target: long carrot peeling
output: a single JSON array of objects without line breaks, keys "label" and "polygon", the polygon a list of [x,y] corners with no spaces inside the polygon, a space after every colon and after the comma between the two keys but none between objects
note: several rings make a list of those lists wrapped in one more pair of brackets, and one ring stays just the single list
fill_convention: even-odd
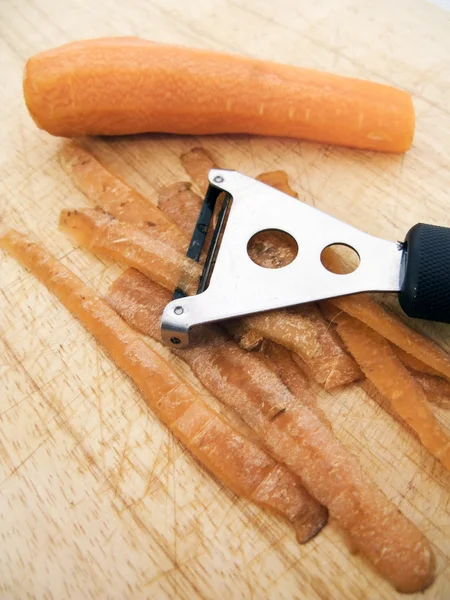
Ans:
[{"label": "long carrot peeling", "polygon": [[[414,591],[429,583],[433,566],[429,547],[425,549],[423,537],[418,532],[362,471],[358,462],[337,440],[327,425],[301,402],[297,402],[280,383],[275,374],[255,353],[244,352],[235,344],[218,339],[216,335],[209,337],[207,331],[205,341],[179,352],[180,358],[187,361],[204,384],[221,400],[234,408],[254,431],[272,456],[283,462],[295,473],[299,475],[310,493],[329,509],[330,513],[346,531],[357,550],[372,562],[376,569],[401,591]],[[166,293],[139,274],[140,284],[127,285],[126,274],[117,279],[110,290],[108,300],[132,326],[155,337],[159,335],[160,313],[167,299]]]},{"label": "long carrot peeling", "polygon": [[312,410],[318,415],[322,422],[331,427],[331,423],[326,416],[323,410],[319,408],[317,402],[312,393],[306,393],[309,389],[310,385],[308,377],[295,361],[293,353],[285,347],[270,340],[264,339],[259,352],[273,363],[277,373],[283,382],[294,396],[300,400],[303,404]]},{"label": "long carrot peeling", "polygon": [[410,369],[414,371],[423,373],[432,376],[440,376],[440,372],[408,352],[397,346],[392,343],[392,348],[394,352],[404,365]]},{"label": "long carrot peeling", "polygon": [[116,218],[125,220],[146,230],[151,231],[153,236],[163,242],[169,242],[181,252],[186,252],[189,241],[188,237],[154,205],[136,190],[125,183],[102,166],[98,160],[89,152],[78,144],[71,143],[65,145],[59,155],[61,166],[76,186],[91,202]]},{"label": "long carrot peeling", "polygon": [[139,270],[170,290],[174,290],[177,286],[181,286],[181,279],[185,275],[185,284],[184,291],[189,294],[195,293],[201,272],[199,265],[174,249],[171,245],[165,244],[143,230],[127,222],[118,220],[100,210],[94,209],[62,211],[60,219],[60,227],[75,239],[80,245],[88,248],[93,252],[101,256],[124,263]]},{"label": "long carrot peeling", "polygon": [[276,310],[265,313],[256,314],[242,319],[243,323],[254,328],[265,337],[288,348],[300,356],[303,361],[307,364],[309,371],[316,381],[326,389],[331,389],[341,385],[345,385],[361,378],[361,371],[355,362],[334,339],[335,334],[327,325],[316,307],[312,305],[304,305],[291,310]]},{"label": "long carrot peeling", "polygon": [[442,378],[437,376],[419,372],[413,372],[412,373],[416,381],[421,385],[425,392],[429,401],[439,407],[445,409],[450,409],[450,383]]},{"label": "long carrot peeling", "polygon": [[427,400],[424,390],[398,358],[387,341],[380,335],[366,325],[342,311],[334,317],[334,322],[340,335],[367,377],[390,403],[392,409],[415,431],[424,447],[441,462],[446,469],[450,470],[450,437],[448,432],[444,430],[434,415],[432,409]]},{"label": "long carrot peeling", "polygon": [[319,532],[326,520],[324,509],[307,493],[293,474],[266,454],[260,447],[236,431],[212,409],[204,403],[188,383],[177,374],[167,361],[151,348],[101,299],[69,270],[44,249],[15,231],[9,231],[0,238],[0,248],[4,249],[37,277],[87,329],[107,351],[116,364],[133,380],[152,409],[159,418],[192,453],[225,485],[236,493],[286,518],[295,526],[299,541],[304,542]]},{"label": "long carrot peeling", "polygon": [[[405,352],[396,346],[390,344],[391,349],[404,366],[408,369],[415,380],[422,387],[426,394],[428,401],[441,408],[450,408],[450,382],[440,376],[438,372],[429,367],[411,355]],[[330,323],[333,327],[343,312],[328,301],[319,303],[322,312]],[[380,395],[372,383],[366,380],[360,383],[361,387],[372,397],[375,399]],[[383,406],[394,416],[395,412],[384,403]]]},{"label": "long carrot peeling", "polygon": [[[327,302],[357,319],[378,333],[400,349],[395,351],[403,362],[415,370],[422,370],[430,374],[438,374],[450,381],[450,356],[429,339],[412,329],[392,313],[387,311],[367,294],[352,295],[332,298]],[[346,273],[346,267],[341,257],[330,248],[322,257],[326,265],[333,273]],[[412,355],[409,360],[407,354]],[[426,366],[421,367],[422,363]]]},{"label": "long carrot peeling", "polygon": [[115,135],[154,132],[191,134],[243,133],[292,137],[333,144],[392,152],[404,152],[410,147],[414,132],[414,110],[409,93],[388,86],[312,70],[216,52],[155,43],[135,38],[122,37],[74,42],[33,56],[26,64],[23,87],[26,102],[31,115],[40,128],[58,136]]},{"label": "long carrot peeling", "polygon": [[417,382],[421,385],[425,392],[429,401],[442,408],[450,408],[450,381],[442,377],[440,373],[411,354],[406,352],[397,346],[391,344],[391,348],[400,360],[411,372]]},{"label": "long carrot peeling", "polygon": [[368,326],[392,343],[429,366],[433,370],[450,381],[450,356],[437,346],[434,342],[412,329],[392,313],[388,312],[379,304],[372,300],[368,295],[362,294],[360,295],[336,298],[330,300],[334,305]]}]

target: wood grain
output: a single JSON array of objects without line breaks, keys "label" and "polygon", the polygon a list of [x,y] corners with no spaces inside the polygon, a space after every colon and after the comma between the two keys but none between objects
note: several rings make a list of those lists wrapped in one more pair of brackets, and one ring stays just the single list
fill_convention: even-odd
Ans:
[{"label": "wood grain", "polygon": [[[300,548],[288,526],[220,488],[151,415],[131,384],[60,305],[10,258],[1,257],[0,280],[0,588],[1,598],[309,598],[400,598],[359,559],[348,552],[332,523],[317,539]],[[60,209],[88,205],[71,185],[54,158],[62,142],[37,130],[26,113],[21,97],[22,64],[34,52],[75,39],[108,35],[138,35],[150,39],[242,53],[399,85],[413,93],[417,116],[417,132],[413,149],[405,156],[379,155],[288,140],[247,137],[180,138],[160,135],[88,141],[93,151],[107,164],[153,200],[159,187],[185,177],[177,156],[194,146],[203,145],[223,167],[238,168],[250,175],[279,168],[286,170],[301,198],[372,233],[398,239],[417,221],[449,225],[450,156],[450,19],[447,13],[421,0],[332,0],[316,3],[299,0],[215,0],[186,3],[178,0],[84,2],[80,0],[11,0],[0,5],[1,132],[0,157],[0,205],[2,224],[30,232],[90,284],[103,291],[121,270],[77,249],[56,228]],[[438,580],[423,596],[427,600],[448,598],[450,591],[450,562],[449,475],[377,404],[356,387],[330,395],[321,393],[320,401],[341,440],[359,456],[363,465],[377,483],[432,541],[438,560]],[[449,326],[425,325],[425,331],[445,347],[450,348]],[[441,410],[440,417],[449,425],[449,416]]]}]

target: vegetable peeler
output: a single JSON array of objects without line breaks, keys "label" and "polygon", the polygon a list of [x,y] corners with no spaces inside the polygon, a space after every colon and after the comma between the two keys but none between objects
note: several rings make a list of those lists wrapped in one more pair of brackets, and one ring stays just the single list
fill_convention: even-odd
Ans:
[{"label": "vegetable peeler", "polygon": [[[191,328],[198,325],[329,298],[368,291],[398,292],[400,304],[407,316],[450,323],[450,228],[419,223],[410,229],[403,242],[393,242],[370,235],[280,191],[236,171],[212,169],[209,174],[209,185],[186,256],[198,263],[219,196],[224,198],[219,212],[196,295],[187,297],[180,288],[176,288],[173,299],[165,308],[161,322],[161,335],[164,343],[180,348],[189,345]],[[292,237],[299,249],[292,263],[280,268],[265,268],[253,262],[248,253],[248,245],[253,236],[267,230],[278,230]],[[346,274],[331,273],[320,261],[324,249],[336,244],[348,246],[359,255],[359,265],[353,272]]]}]

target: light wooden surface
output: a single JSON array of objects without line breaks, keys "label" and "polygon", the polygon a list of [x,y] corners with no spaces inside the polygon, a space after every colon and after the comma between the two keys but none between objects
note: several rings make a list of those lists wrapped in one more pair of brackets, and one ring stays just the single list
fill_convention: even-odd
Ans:
[{"label": "light wooden surface", "polygon": [[[299,547],[289,526],[224,490],[204,472],[152,415],[133,387],[70,315],[37,282],[9,258],[1,256],[0,275],[0,598],[120,598],[291,598],[326,599],[397,598],[397,594],[360,559],[350,555],[333,524],[307,546]],[[200,144],[210,150],[223,167],[237,168],[251,175],[274,168],[284,168],[303,199],[374,234],[400,239],[409,226],[419,221],[450,225],[450,20],[447,12],[421,0],[331,0],[327,2],[250,0],[151,0],[84,2],[80,0],[6,0],[0,3],[0,190],[2,223],[31,233],[89,283],[104,291],[120,270],[77,249],[57,229],[58,213],[64,207],[85,206],[85,200],[69,183],[54,157],[62,142],[37,130],[26,113],[20,93],[24,60],[37,51],[78,38],[125,34],[242,53],[396,84],[413,92],[417,115],[417,133],[413,149],[405,156],[378,155],[287,140],[238,137],[198,139],[157,136],[91,141],[91,148],[108,164],[153,199],[159,186],[185,177],[178,160],[180,152]],[[426,600],[450,598],[450,532],[449,497],[450,477],[394,420],[356,388],[321,398],[340,439],[357,455],[373,479],[432,541],[438,561],[438,580],[423,596]],[[449,326],[427,325],[426,331],[448,347]]]}]

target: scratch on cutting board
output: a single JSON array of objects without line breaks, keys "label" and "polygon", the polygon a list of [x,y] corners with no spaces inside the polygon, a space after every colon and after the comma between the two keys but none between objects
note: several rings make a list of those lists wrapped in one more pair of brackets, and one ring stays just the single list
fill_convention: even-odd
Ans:
[{"label": "scratch on cutting board", "polygon": [[40,442],[21,462],[13,468],[11,472],[0,482],[0,488],[8,480],[20,470],[33,456],[37,451],[51,439],[54,437],[50,434]]},{"label": "scratch on cutting board", "polygon": [[[124,441],[123,447],[121,451],[121,457],[118,464],[116,473],[117,477],[117,486],[124,478],[124,464],[126,457],[128,460],[128,454],[133,450],[129,445],[130,436],[132,425],[128,419],[128,425],[125,442]],[[102,439],[103,442],[103,436]]]},{"label": "scratch on cutting board", "polygon": [[16,467],[15,466],[10,456],[0,439],[0,457],[7,463],[11,470],[12,470]]},{"label": "scratch on cutting board", "polygon": [[[183,577],[187,579],[186,575],[180,571],[191,563],[197,562],[203,557],[208,555],[208,551],[201,551],[203,552],[198,552],[193,556],[189,557],[181,563],[179,563],[168,569],[143,582],[142,587],[146,588],[151,586],[165,578],[167,578],[174,574],[175,572],[179,572]],[[206,598],[202,595],[197,587],[193,583],[189,578],[188,581],[193,587],[201,600],[206,600]],[[173,595],[173,599],[181,597],[179,596]]]},{"label": "scratch on cutting board", "polygon": [[[161,447],[164,442],[160,440],[159,448],[155,454],[155,458],[150,469],[147,474],[146,483],[143,495],[143,499],[149,492],[152,484],[154,480],[158,480],[161,483],[159,479],[155,474],[156,463],[158,458],[161,454]],[[150,448],[152,443],[152,438],[148,434],[147,430],[149,422],[148,413],[147,418],[145,426],[145,436],[144,443],[147,448]]]},{"label": "scratch on cutting board", "polygon": [[[166,578],[170,577],[175,571],[179,569],[179,566],[173,566],[171,568],[161,572],[149,579],[144,581],[142,584],[142,588],[146,588],[152,586],[157,583]],[[183,563],[183,566],[191,561],[195,560],[198,556],[193,556],[195,557],[191,557]],[[176,598],[176,596],[173,597]]]},{"label": "scratch on cutting board", "polygon": [[175,451],[176,444],[173,434],[169,439],[168,451],[169,457],[169,463],[172,467],[172,484],[173,488],[172,495],[173,517],[173,550],[174,572],[174,596],[177,597],[178,593],[178,574],[179,570],[177,544],[178,533],[177,512],[177,475]]},{"label": "scratch on cutting board", "polygon": [[[46,403],[46,399],[38,385],[25,368],[17,355],[7,340],[3,332],[1,332],[2,341],[7,351],[14,361],[19,370],[25,375],[26,380],[30,383],[32,390],[31,394],[26,394],[29,399],[36,391]],[[45,439],[18,467],[15,466],[6,450],[0,440],[0,453],[9,463],[13,470],[7,477],[6,480],[23,465],[42,444],[52,437],[51,433]]]},{"label": "scratch on cutting board", "polygon": [[[18,400],[11,405],[7,407],[7,408],[0,412],[0,418],[6,414],[11,410],[17,407],[25,401],[29,399],[35,392],[33,391]],[[0,455],[1,457],[1,453],[0,451]]]},{"label": "scratch on cutting board", "polygon": [[[152,532],[133,509],[130,507],[129,511],[132,518],[138,529],[144,532],[153,542],[165,555],[173,565],[173,559],[168,550],[152,533]],[[172,568],[156,576],[155,580],[157,581],[173,572],[175,569],[184,580],[187,581],[198,594],[200,598],[204,598],[197,587],[194,582],[187,574],[180,571],[180,565],[176,566],[174,565]],[[146,582],[146,587],[152,582]],[[194,561],[197,557],[197,556],[193,557]]]},{"label": "scratch on cutting board", "polygon": [[[96,384],[95,388],[96,404],[98,414],[99,422],[101,445],[101,457],[104,467],[106,467],[105,460],[106,447],[104,433],[104,418],[102,396],[102,392],[100,384],[101,376],[101,362],[103,357],[103,353],[98,344],[95,344],[95,353],[96,375]],[[100,287],[108,271],[104,271],[100,279],[98,287]]]},{"label": "scratch on cutting board", "polygon": [[[162,446],[166,443],[162,440],[159,445],[158,449],[155,453],[155,457],[150,471],[146,479],[145,487],[143,493],[132,500],[132,502],[125,506],[120,512],[120,515],[131,507],[143,502],[148,495],[153,485],[152,494],[159,489],[164,488],[166,493],[168,494],[167,486],[165,487],[160,478],[155,474],[155,470],[162,460],[162,459],[166,459],[167,462],[163,466],[162,470],[167,473],[170,465],[169,450],[165,452],[161,450]],[[127,454],[126,459],[133,469],[136,466],[132,463]]]},{"label": "scratch on cutting board", "polygon": [[[19,130],[20,138],[22,142],[22,152],[23,158],[29,172],[31,172],[31,165],[28,153],[27,145],[26,140],[24,133],[22,120],[21,119]],[[32,203],[34,204],[36,201],[36,196],[34,188],[33,180],[28,178],[30,185],[29,190],[30,188]],[[26,224],[21,216],[22,223],[26,226]]]}]

